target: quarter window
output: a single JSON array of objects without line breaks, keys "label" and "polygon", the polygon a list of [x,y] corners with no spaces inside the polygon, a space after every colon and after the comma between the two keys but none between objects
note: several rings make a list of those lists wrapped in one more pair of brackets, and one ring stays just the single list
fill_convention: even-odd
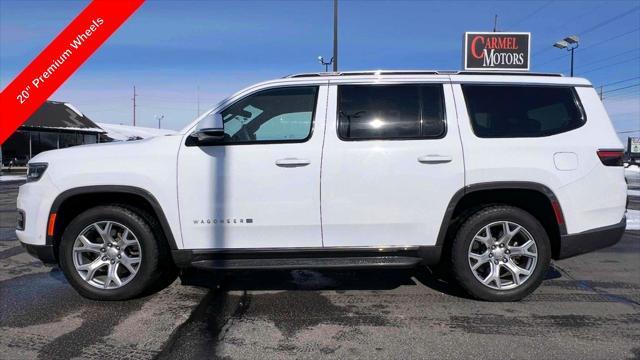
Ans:
[{"label": "quarter window", "polygon": [[552,135],[576,129],[586,122],[574,89],[570,87],[511,85],[476,85],[464,84],[462,88],[474,132],[478,137],[487,138],[523,137],[539,137]]},{"label": "quarter window", "polygon": [[418,85],[345,85],[339,86],[338,102],[338,115],[339,120],[338,131],[341,138],[347,140],[383,139],[402,139],[435,138],[443,136],[445,132],[443,89],[442,84],[422,84]]},{"label": "quarter window", "polygon": [[225,136],[225,143],[248,143],[301,141],[307,139],[311,132],[318,89],[317,87],[287,87],[261,91],[236,102],[222,112]]}]

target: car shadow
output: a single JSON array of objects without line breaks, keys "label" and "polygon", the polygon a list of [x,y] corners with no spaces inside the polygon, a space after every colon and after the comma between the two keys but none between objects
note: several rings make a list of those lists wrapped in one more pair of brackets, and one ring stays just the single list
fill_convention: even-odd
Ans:
[{"label": "car shadow", "polygon": [[[254,270],[220,271],[214,272],[195,269],[190,269],[183,271],[180,277],[183,285],[202,287],[212,289],[221,289],[227,291],[298,291],[331,290],[338,292],[353,290],[392,290],[402,286],[423,286],[444,294],[460,298],[471,299],[467,293],[450,277],[429,267],[419,267],[411,269],[378,269],[356,270]],[[551,265],[544,280],[556,279],[563,275]]]},{"label": "car shadow", "polygon": [[223,289],[227,291],[297,291],[330,290],[339,292],[353,290],[392,290],[402,286],[425,286],[437,291],[454,296],[468,298],[464,291],[454,283],[436,275],[428,268],[420,267],[413,269],[389,269],[341,270],[252,270],[213,272],[191,269],[184,271],[181,275],[182,284],[203,287],[211,289]]}]

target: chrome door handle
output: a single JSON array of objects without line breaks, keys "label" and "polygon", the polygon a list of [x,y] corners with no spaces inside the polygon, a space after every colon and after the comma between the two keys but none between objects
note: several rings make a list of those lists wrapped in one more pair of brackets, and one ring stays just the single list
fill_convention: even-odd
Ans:
[{"label": "chrome door handle", "polygon": [[426,155],[418,157],[418,162],[426,164],[448,163],[452,161],[452,157],[450,156],[445,155],[429,154],[431,155]]},{"label": "chrome door handle", "polygon": [[285,159],[280,159],[275,162],[276,165],[282,167],[291,167],[304,166],[308,165],[312,162],[311,161],[307,159],[291,158],[283,158]]}]

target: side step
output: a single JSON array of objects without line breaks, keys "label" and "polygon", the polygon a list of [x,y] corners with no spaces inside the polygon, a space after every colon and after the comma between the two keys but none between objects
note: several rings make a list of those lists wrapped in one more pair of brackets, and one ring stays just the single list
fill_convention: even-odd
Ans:
[{"label": "side step", "polygon": [[195,261],[191,265],[197,268],[211,270],[217,270],[272,269],[330,269],[353,268],[372,268],[376,267],[397,268],[409,268],[414,267],[422,261],[422,258],[417,257],[397,256],[379,256],[377,257],[342,257],[320,258],[267,258],[245,259],[211,259]]}]

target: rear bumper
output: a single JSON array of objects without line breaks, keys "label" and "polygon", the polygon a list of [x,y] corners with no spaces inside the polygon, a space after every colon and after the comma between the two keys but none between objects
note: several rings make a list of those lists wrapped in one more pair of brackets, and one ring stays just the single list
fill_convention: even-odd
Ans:
[{"label": "rear bumper", "polygon": [[626,217],[623,217],[620,223],[591,230],[575,234],[565,235],[561,235],[561,246],[557,259],[563,259],[611,246],[619,242],[623,236],[626,226]]},{"label": "rear bumper", "polygon": [[39,259],[46,264],[57,264],[56,255],[54,251],[53,245],[36,245],[28,244],[21,242],[21,244],[29,254]]}]

